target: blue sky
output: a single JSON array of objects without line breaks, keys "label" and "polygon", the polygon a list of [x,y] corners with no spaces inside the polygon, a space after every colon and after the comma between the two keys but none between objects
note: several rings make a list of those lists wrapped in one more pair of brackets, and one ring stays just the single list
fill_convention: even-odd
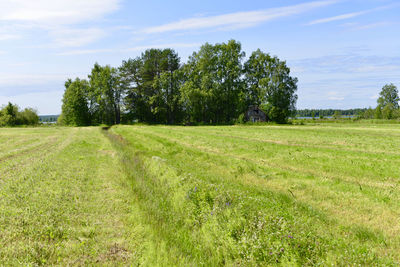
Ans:
[{"label": "blue sky", "polygon": [[280,1],[206,0],[200,1],[120,0],[0,0],[0,106],[10,101],[20,106],[37,108],[40,114],[60,114],[64,82],[67,78],[86,77],[95,62],[119,66],[122,60],[137,56],[146,49],[153,47],[159,48],[172,47],[178,52],[183,62],[205,42],[214,43],[227,41],[233,39],[240,41],[247,55],[259,48],[286,61],[294,76],[298,77],[298,108],[349,108],[375,106],[378,93],[384,84],[393,83],[400,88],[400,0],[326,0],[316,1],[294,0]]}]

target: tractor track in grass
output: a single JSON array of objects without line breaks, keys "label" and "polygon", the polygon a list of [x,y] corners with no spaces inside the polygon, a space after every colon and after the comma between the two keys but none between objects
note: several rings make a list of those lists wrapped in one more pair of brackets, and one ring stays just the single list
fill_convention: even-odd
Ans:
[{"label": "tractor track in grass", "polygon": [[36,162],[41,161],[60,151],[72,142],[73,131],[66,136],[58,137],[53,136],[48,138],[47,142],[44,142],[20,151],[20,153],[4,156],[6,157],[0,157],[0,174],[2,179],[6,178],[14,173],[18,173],[18,170],[27,166],[29,166]]},{"label": "tractor track in grass", "polygon": [[27,154],[32,154],[48,147],[55,144],[57,142],[57,138],[56,137],[52,137],[48,140],[44,142],[39,143],[35,143],[32,145],[21,149],[17,149],[10,152],[14,152],[16,153],[7,154],[9,155],[0,156],[0,163],[5,161],[8,160],[12,160],[17,158],[22,157]]},{"label": "tractor track in grass", "polygon": [[[24,139],[20,140],[20,139],[15,138],[11,141],[3,141],[0,146],[0,150],[1,150],[0,154],[0,158],[8,153],[12,153],[22,149],[27,146],[43,141],[43,138],[42,138],[35,136],[34,138]],[[14,148],[12,149],[14,150],[9,150],[10,147]]]}]

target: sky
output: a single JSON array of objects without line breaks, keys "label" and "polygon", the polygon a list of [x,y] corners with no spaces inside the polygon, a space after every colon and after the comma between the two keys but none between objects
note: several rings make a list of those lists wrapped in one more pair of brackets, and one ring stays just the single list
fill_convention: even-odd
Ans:
[{"label": "sky", "polygon": [[314,1],[298,0],[275,1],[269,0],[204,0],[200,1],[152,0],[0,0],[0,106],[10,101],[23,108],[30,107],[36,108],[40,114],[60,114],[65,81],[69,78],[86,78],[94,63],[118,67],[123,60],[138,56],[147,48],[174,48],[183,62],[204,43],[219,43],[234,39],[240,42],[247,56],[258,48],[287,62],[293,76],[298,78],[298,97],[297,108],[329,108],[342,109],[375,106],[380,89],[387,83],[394,83],[400,90],[400,0],[318,0]]}]

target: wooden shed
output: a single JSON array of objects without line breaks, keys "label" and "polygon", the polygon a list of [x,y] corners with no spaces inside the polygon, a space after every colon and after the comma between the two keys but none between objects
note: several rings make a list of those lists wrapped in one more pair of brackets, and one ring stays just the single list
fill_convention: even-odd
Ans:
[{"label": "wooden shed", "polygon": [[257,106],[256,105],[253,105],[249,106],[248,110],[246,113],[246,120],[252,122],[266,122],[267,120],[267,118],[266,113]]}]

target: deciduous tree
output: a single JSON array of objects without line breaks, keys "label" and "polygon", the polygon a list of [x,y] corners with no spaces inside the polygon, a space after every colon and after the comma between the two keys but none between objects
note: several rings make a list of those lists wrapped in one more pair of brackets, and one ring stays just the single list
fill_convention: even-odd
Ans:
[{"label": "deciduous tree", "polygon": [[388,84],[384,86],[383,87],[380,93],[380,96],[377,101],[378,103],[379,106],[380,104],[383,108],[384,107],[389,104],[391,104],[395,110],[399,108],[399,102],[400,100],[397,88],[394,84]]},{"label": "deciduous tree", "polygon": [[241,44],[233,40],[227,43],[223,43],[214,45],[206,44],[202,46],[198,52],[193,53],[188,62],[184,68],[184,74],[186,81],[182,89],[182,101],[187,112],[189,120],[194,122],[229,123],[236,119],[243,110],[243,83],[242,78],[243,72],[242,61],[245,55],[241,48]]},{"label": "deciduous tree", "polygon": [[62,114],[60,123],[65,125],[78,126],[84,126],[90,124],[90,116],[87,99],[87,94],[89,86],[87,80],[80,80],[78,77],[75,81],[69,80],[65,83],[66,89],[63,97]]},{"label": "deciduous tree", "polygon": [[289,116],[294,114],[297,97],[296,93],[297,89],[297,78],[290,76],[290,68],[287,66],[285,61],[281,61],[276,57],[272,57],[258,49],[257,51],[253,52],[249,59],[245,64],[246,90],[246,100],[248,104],[252,104],[261,105],[265,109],[270,120],[282,123],[286,122]]},{"label": "deciduous tree", "polygon": [[96,63],[93,68],[89,77],[89,84],[90,84],[88,96],[91,115],[95,123],[102,123],[111,125],[120,123],[121,113],[121,103],[123,95],[123,88],[119,80],[117,69],[109,66],[101,66]]}]

